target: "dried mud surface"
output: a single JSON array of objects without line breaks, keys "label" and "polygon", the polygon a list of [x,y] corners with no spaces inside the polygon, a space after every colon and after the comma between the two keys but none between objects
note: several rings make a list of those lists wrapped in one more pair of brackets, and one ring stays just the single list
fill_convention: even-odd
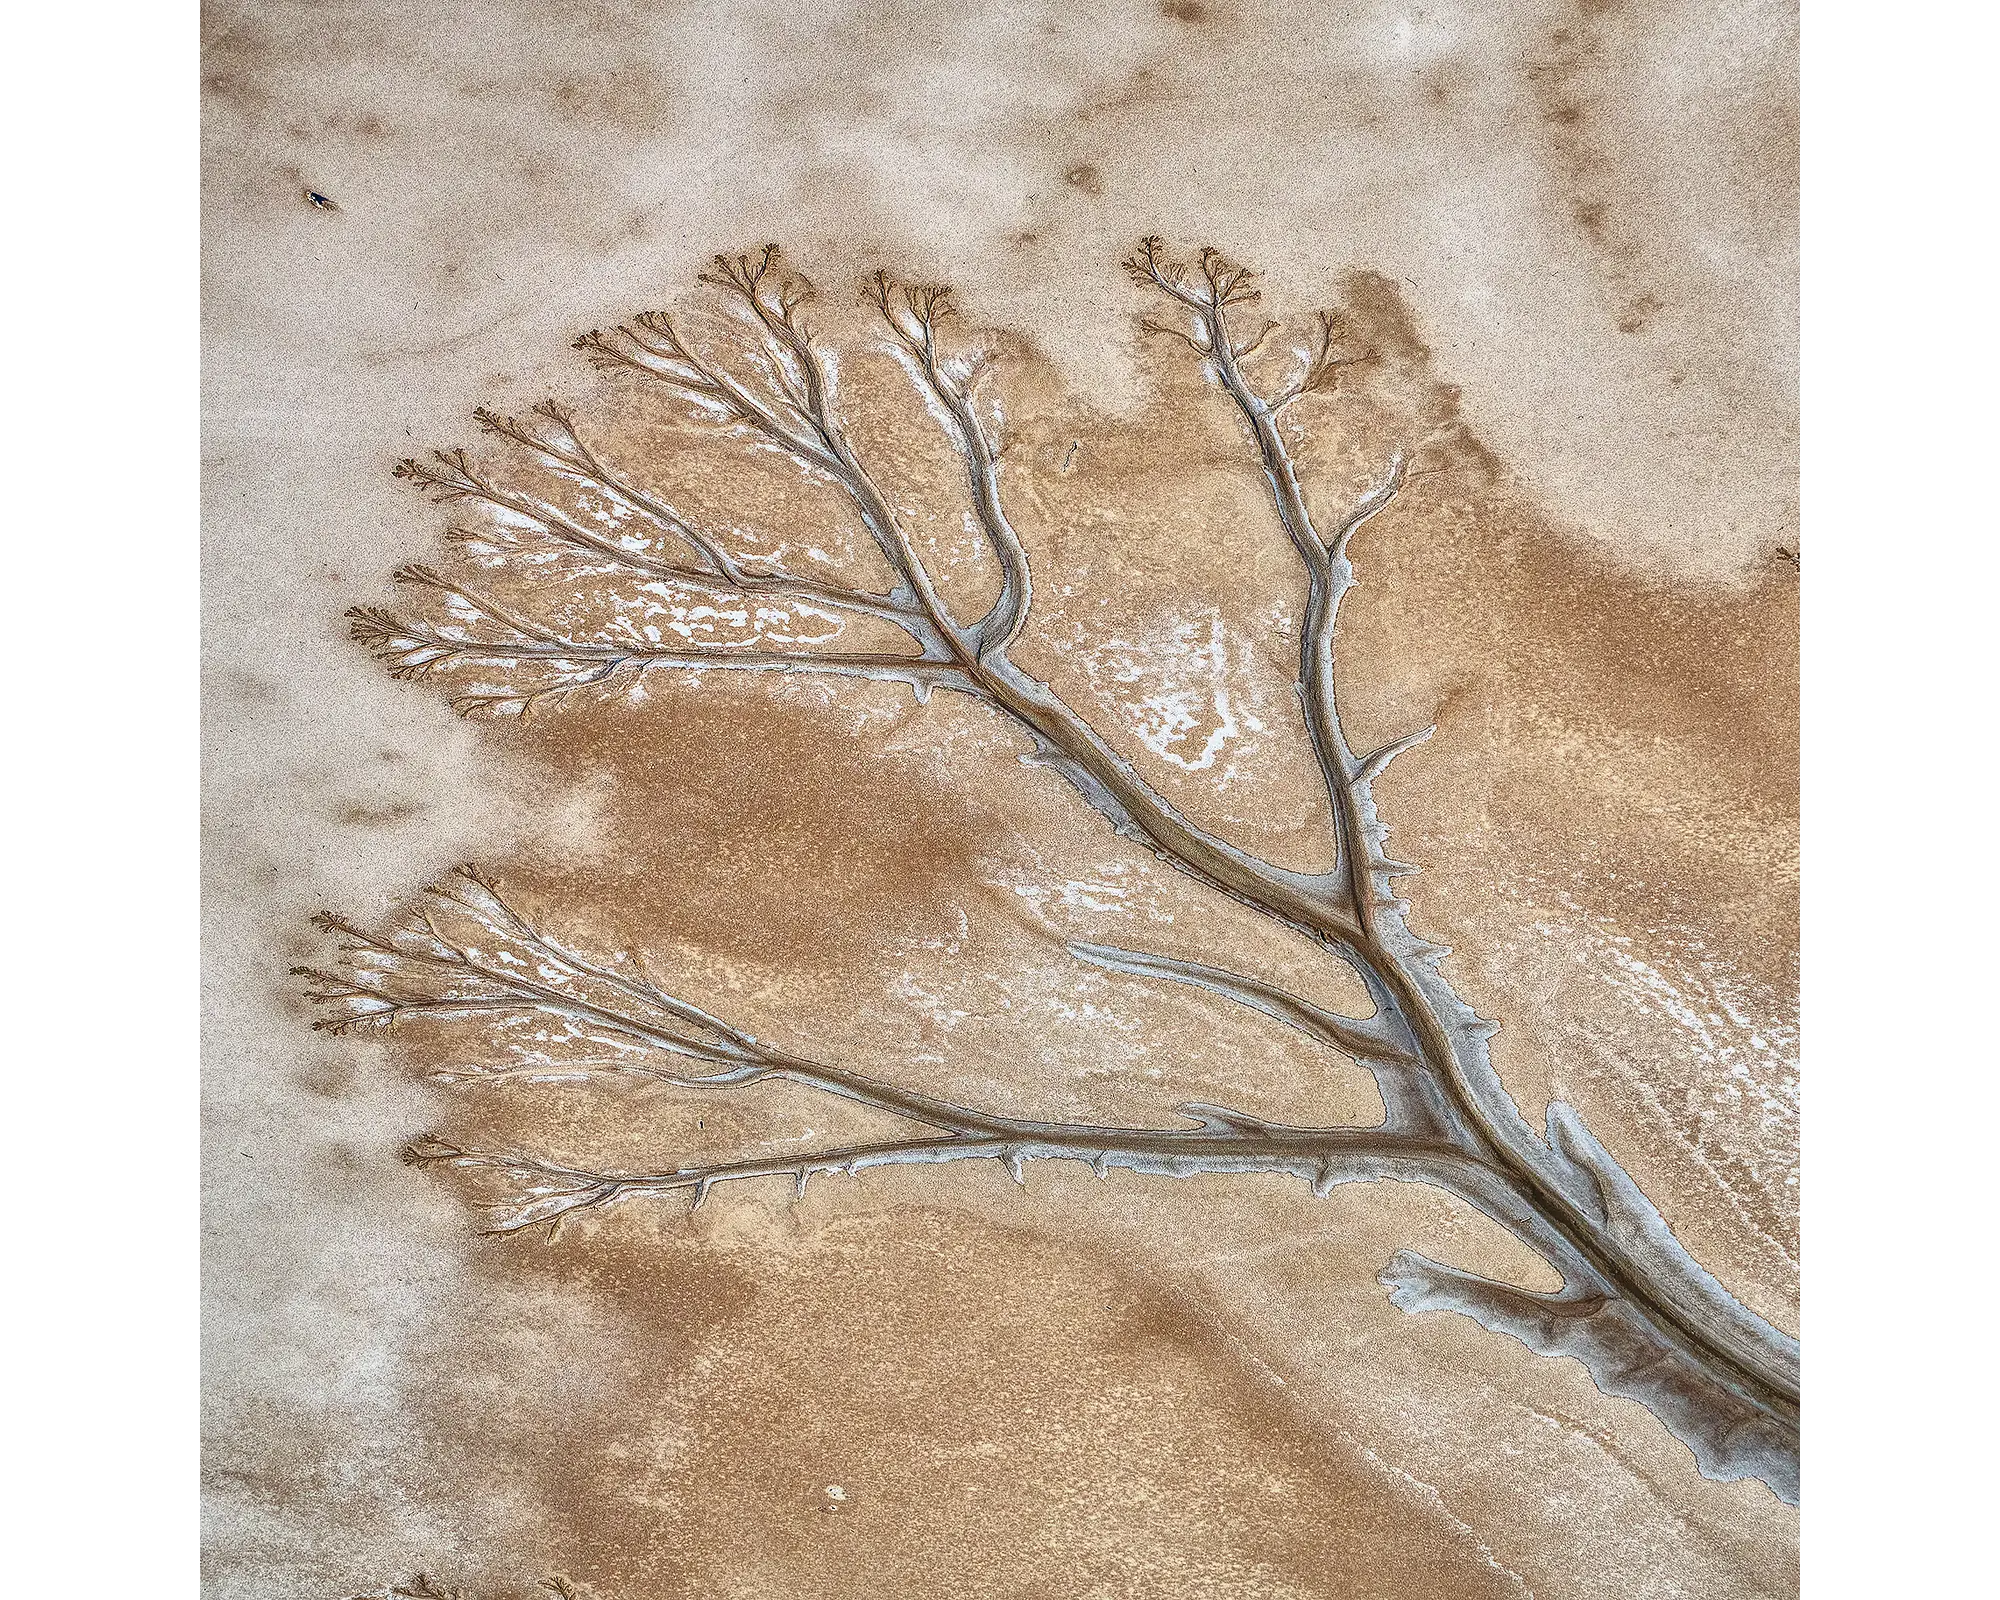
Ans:
[{"label": "dried mud surface", "polygon": [[[1297,585],[1243,438],[1180,350],[1142,339],[1115,261],[1147,229],[1213,238],[1264,267],[1277,310],[1341,300],[1375,362],[1311,415],[1305,466],[1339,496],[1411,417],[1448,428],[1448,457],[1355,546],[1362,583],[1342,617],[1343,694],[1357,744],[1439,724],[1378,786],[1419,930],[1442,943],[1525,1115],[1573,1102],[1705,1265],[1760,1315],[1796,1329],[1796,571],[1792,528],[1790,12],[1599,4],[1349,10],[1316,21],[1187,3],[1073,23],[1024,7],[972,34],[958,14],[675,9],[442,7],[413,39],[372,6],[212,8],[207,16],[209,1588],[216,1596],[345,1596],[423,1570],[483,1597],[560,1572],[608,1600],[682,1596],[1744,1596],[1794,1593],[1796,1516],[1758,1482],[1710,1483],[1649,1413],[1461,1317],[1397,1312],[1375,1275],[1398,1248],[1539,1288],[1547,1267],[1436,1190],[1077,1172],[899,1168],[817,1185],[802,1206],[762,1184],[583,1220],[553,1243],[473,1240],[464,1186],[398,1165],[400,1144],[427,1126],[614,1161],[869,1132],[864,1115],[772,1092],[731,1104],[550,1086],[435,1087],[461,1039],[418,1035],[391,1050],[312,1034],[285,967],[313,953],[313,909],[377,919],[461,857],[580,940],[635,947],[682,991],[792,1048],[1015,1114],[1153,1121],[1190,1098],[1291,1122],[1366,1120],[1373,1085],[1259,1018],[1076,964],[1067,937],[1232,960],[1332,1006],[1352,998],[1301,950],[1118,840],[975,706],[884,686],[712,675],[503,724],[458,722],[432,689],[388,682],[338,631],[400,560],[433,557],[442,520],[386,478],[396,457],[472,437],[467,410],[559,395],[659,460],[688,500],[840,555],[839,516],[661,409],[632,408],[563,349],[568,335],[676,296],[712,249],[780,236],[836,301],[878,259],[955,280],[976,324],[1001,329],[1010,495],[1040,586],[1020,653],[1200,821],[1283,862],[1312,864],[1325,813],[1290,691]],[[960,538],[951,464],[886,361],[854,358],[858,435],[945,547]]]}]

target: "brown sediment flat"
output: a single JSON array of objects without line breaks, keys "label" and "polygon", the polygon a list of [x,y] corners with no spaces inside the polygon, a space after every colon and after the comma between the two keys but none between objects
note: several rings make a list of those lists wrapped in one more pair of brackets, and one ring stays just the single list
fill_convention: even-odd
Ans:
[{"label": "brown sediment flat", "polygon": [[[1354,982],[1119,838],[980,707],[893,687],[712,674],[499,723],[460,723],[433,688],[388,683],[338,632],[401,560],[443,561],[438,514],[386,479],[396,457],[477,438],[466,411],[560,396],[689,503],[840,565],[868,559],[837,504],[584,368],[565,338],[681,295],[709,250],[778,235],[823,284],[830,339],[862,328],[846,287],[879,259],[953,277],[973,327],[998,326],[1009,496],[1039,587],[1021,655],[1199,821],[1290,866],[1319,864],[1327,811],[1291,696],[1300,590],[1243,435],[1173,341],[1143,339],[1115,260],[1147,229],[1217,238],[1265,268],[1273,316],[1339,301],[1368,361],[1306,420],[1300,461],[1330,502],[1350,498],[1413,429],[1439,438],[1403,503],[1362,532],[1341,633],[1342,693],[1358,746],[1438,723],[1378,784],[1417,928],[1497,1035],[1495,1063],[1531,1122],[1553,1096],[1576,1104],[1700,1261],[1757,1313],[1796,1328],[1796,587],[1791,519],[1789,13],[1748,8],[1507,7],[1317,24],[1217,4],[1144,6],[1079,33],[1054,15],[994,22],[973,52],[948,13],[830,31],[800,16],[451,8],[393,48],[369,6],[208,14],[211,772],[210,1585],[216,1595],[344,1596],[422,1571],[484,1597],[561,1572],[607,1600],[693,1595],[1788,1595],[1797,1517],[1757,1482],[1709,1483],[1652,1415],[1459,1316],[1398,1312],[1375,1276],[1398,1248],[1541,1290],[1548,1267],[1462,1203],[1414,1184],[1348,1185],[1317,1201],[1296,1181],[1030,1167],[1022,1190],[989,1162],[818,1180],[799,1206],[773,1181],[580,1218],[552,1243],[469,1238],[478,1186],[400,1166],[401,1143],[425,1129],[605,1162],[661,1161],[884,1131],[868,1114],[776,1086],[730,1102],[570,1085],[431,1085],[467,1048],[442,1028],[387,1049],[311,1035],[282,969],[314,954],[308,912],[378,919],[456,859],[477,859],[537,914],[590,948],[633,948],[678,991],[789,1048],[1012,1115],[1165,1124],[1182,1099],[1323,1125],[1380,1116],[1368,1075],[1268,1022],[1194,992],[1079,966],[1066,938],[1215,958],[1346,1009]],[[888,360],[850,360],[857,438],[969,596],[979,593],[955,463]]]}]

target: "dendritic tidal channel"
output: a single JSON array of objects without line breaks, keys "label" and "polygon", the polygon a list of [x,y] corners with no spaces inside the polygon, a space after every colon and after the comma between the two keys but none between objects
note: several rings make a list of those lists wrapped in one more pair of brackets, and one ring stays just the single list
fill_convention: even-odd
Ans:
[{"label": "dendritic tidal channel", "polygon": [[[617,458],[569,408],[550,401],[519,418],[477,413],[520,470],[488,470],[459,450],[401,464],[398,474],[473,520],[455,530],[469,575],[409,565],[395,575],[422,597],[414,613],[356,608],[352,632],[400,677],[445,680],[460,712],[516,715],[678,671],[752,671],[881,681],[966,697],[1005,721],[1025,746],[1020,759],[1055,773],[1118,833],[1209,890],[1299,936],[1358,979],[1374,1006],[1369,1018],[1340,1015],[1230,968],[1086,941],[1068,945],[1076,962],[1140,980],[1185,985],[1293,1028],[1372,1074],[1386,1113],[1377,1126],[1295,1126],[1200,1102],[1175,1106],[1182,1126],[1103,1125],[1002,1116],[792,1052],[665,988],[633,955],[590,953],[518,906],[494,874],[461,867],[383,933],[327,916],[339,953],[306,975],[326,1029],[389,1028],[416,1018],[486,1030],[494,1059],[454,1070],[459,1080],[624,1077],[700,1097],[777,1081],[896,1119],[902,1135],[772,1156],[605,1171],[428,1134],[408,1148],[413,1163],[476,1171],[503,1189],[491,1230],[516,1234],[624,1202],[685,1192],[696,1207],[735,1180],[786,1179],[804,1200],[814,1178],[878,1167],[995,1161],[1019,1181],[1031,1162],[1064,1161],[1158,1177],[1253,1173],[1294,1176],[1321,1197],[1340,1184],[1391,1178],[1436,1186],[1474,1207],[1550,1264],[1562,1287],[1536,1293],[1399,1251],[1380,1278],[1405,1312],[1456,1311],[1545,1355],[1574,1357],[1604,1393],[1643,1403],[1715,1480],[1760,1479],[1788,1503],[1798,1499],[1799,1346],[1739,1303],[1682,1248],[1653,1204],[1564,1101],[1553,1102],[1539,1131],[1519,1113],[1488,1053],[1497,1024],[1479,1017],[1440,972],[1443,949],[1410,930],[1394,881],[1418,869],[1391,859],[1372,791],[1384,768],[1435,730],[1420,728],[1370,751],[1350,745],[1335,688],[1337,627],[1357,536],[1423,475],[1424,438],[1386,452],[1370,488],[1332,512],[1310,506],[1294,430],[1355,362],[1337,314],[1320,312],[1298,338],[1257,316],[1257,276],[1211,249],[1180,260],[1147,238],[1125,264],[1156,310],[1147,330],[1181,340],[1240,426],[1305,589],[1295,687],[1331,819],[1322,871],[1284,868],[1218,835],[1177,809],[1067,701],[1009,654],[1030,623],[1035,574],[1007,509],[996,377],[987,356],[948,349],[951,291],[875,274],[864,291],[889,345],[962,465],[971,518],[998,594],[973,615],[868,463],[844,415],[838,357],[807,325],[814,287],[772,248],[718,260],[702,281],[720,309],[705,322],[654,312],[576,342],[618,381],[655,388],[844,501],[888,577],[876,587],[749,553],[650,486],[644,465]],[[663,637],[616,598],[669,592],[776,621],[750,638]],[[581,575],[614,593],[608,609],[536,603],[548,579]]]}]

